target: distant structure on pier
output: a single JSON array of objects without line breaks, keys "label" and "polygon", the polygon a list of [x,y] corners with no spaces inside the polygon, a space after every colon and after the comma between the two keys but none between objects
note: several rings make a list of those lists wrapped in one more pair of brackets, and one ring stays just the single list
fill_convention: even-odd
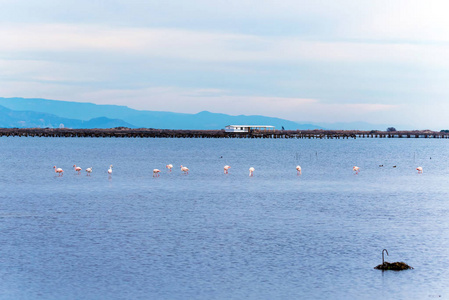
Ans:
[{"label": "distant structure on pier", "polygon": [[225,126],[225,132],[244,133],[250,133],[256,131],[274,131],[275,127],[274,126],[266,125],[229,125]]}]

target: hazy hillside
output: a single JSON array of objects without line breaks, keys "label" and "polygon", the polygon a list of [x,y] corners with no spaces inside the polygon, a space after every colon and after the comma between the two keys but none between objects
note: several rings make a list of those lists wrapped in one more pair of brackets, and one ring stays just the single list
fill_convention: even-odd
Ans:
[{"label": "hazy hillside", "polygon": [[39,99],[11,98],[0,98],[0,104],[10,109],[18,111],[32,111],[41,113],[50,114],[63,118],[87,121],[96,118],[106,117],[106,118],[122,120],[137,127],[175,129],[221,129],[225,126],[231,124],[264,125],[272,125],[279,129],[283,127],[286,129],[318,129],[322,127],[311,124],[302,124],[282,119],[263,116],[247,116],[243,115],[235,116],[204,111],[196,114],[187,114],[156,111],[144,111],[131,109],[125,106],[107,105],[98,105],[90,103],[85,103]]},{"label": "hazy hillside", "polygon": [[18,111],[12,110],[0,105],[0,127],[11,128],[17,127],[18,128],[32,128],[39,127],[43,128],[45,127],[56,128],[62,125],[67,128],[109,128],[122,126],[129,127],[134,127],[134,126],[121,120],[105,118],[106,117],[92,119],[87,121],[65,118],[60,117],[52,114],[30,111]]}]

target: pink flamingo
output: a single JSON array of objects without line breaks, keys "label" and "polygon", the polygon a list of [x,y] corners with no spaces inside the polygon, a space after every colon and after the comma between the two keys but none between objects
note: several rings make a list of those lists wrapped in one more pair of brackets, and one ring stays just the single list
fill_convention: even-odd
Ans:
[{"label": "pink flamingo", "polygon": [[60,168],[56,168],[56,166],[52,167],[55,169],[55,173],[58,173],[58,176],[62,176],[64,171]]},{"label": "pink flamingo", "polygon": [[82,168],[75,165],[73,165],[74,169],[74,170],[78,172],[78,175],[80,175],[80,173],[82,169]]},{"label": "pink flamingo", "polygon": [[302,171],[301,166],[298,165],[297,167],[296,165],[297,175],[301,175],[302,173]]},{"label": "pink flamingo", "polygon": [[183,167],[181,164],[181,171],[185,173],[183,174],[188,174],[189,173],[189,169],[187,167]]},{"label": "pink flamingo", "polygon": [[253,176],[253,172],[255,171],[254,167],[250,167],[249,170],[249,176]]},{"label": "pink flamingo", "polygon": [[416,169],[418,172],[418,174],[422,174],[423,172],[423,168],[421,167],[417,167]]},{"label": "pink flamingo", "polygon": [[357,172],[354,174],[358,174],[359,172],[359,170],[360,168],[356,166],[354,166],[353,169],[353,171]]},{"label": "pink flamingo", "polygon": [[107,172],[108,172],[109,175],[113,174],[112,173],[112,171],[113,165],[110,165],[110,166]]},{"label": "pink flamingo", "polygon": [[228,170],[231,168],[229,165],[225,165],[224,168],[224,174],[228,174]]},{"label": "pink flamingo", "polygon": [[92,172],[92,167],[86,169],[87,175],[87,176],[91,176],[90,175]]},{"label": "pink flamingo", "polygon": [[167,164],[166,167],[167,168],[170,173],[173,167],[173,165],[171,164]]},{"label": "pink flamingo", "polygon": [[162,172],[158,169],[154,169],[153,172],[153,177],[158,177],[161,175],[158,173]]}]

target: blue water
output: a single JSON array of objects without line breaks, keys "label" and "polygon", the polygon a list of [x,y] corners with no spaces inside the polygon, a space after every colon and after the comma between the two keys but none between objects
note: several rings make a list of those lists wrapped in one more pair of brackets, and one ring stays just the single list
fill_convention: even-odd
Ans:
[{"label": "blue water", "polygon": [[[423,299],[449,296],[449,141],[428,139],[284,140],[187,139],[4,138],[0,139],[0,299],[347,299]],[[399,272],[373,270],[380,262],[383,247],[389,251],[388,261],[404,261],[416,269]],[[72,168],[73,164],[93,168],[92,176],[78,175]],[[183,175],[178,168],[181,164],[190,168],[190,175]],[[53,165],[64,169],[64,176],[58,177],[54,172]],[[154,167],[162,170],[159,178],[151,177]],[[295,167],[299,163],[304,173],[297,177]],[[170,174],[164,167],[169,162],[175,166]],[[114,167],[112,177],[105,173],[111,163]],[[227,176],[222,172],[225,164],[232,166]],[[361,168],[357,176],[351,169],[355,164]],[[424,174],[416,174],[416,166],[424,167]],[[255,168],[254,178],[248,176],[250,166]]]}]

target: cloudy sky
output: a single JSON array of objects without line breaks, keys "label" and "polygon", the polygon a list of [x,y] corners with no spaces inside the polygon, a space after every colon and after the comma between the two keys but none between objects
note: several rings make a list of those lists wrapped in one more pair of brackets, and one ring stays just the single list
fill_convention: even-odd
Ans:
[{"label": "cloudy sky", "polygon": [[195,113],[206,110],[231,114],[261,114],[302,122],[345,122],[362,121],[423,129],[449,129],[449,2],[442,0],[378,0],[374,1],[352,0],[327,1],[311,0],[165,0],[113,0],[107,1],[85,0],[0,0],[0,97],[35,97],[74,101],[125,105],[138,109]]}]

